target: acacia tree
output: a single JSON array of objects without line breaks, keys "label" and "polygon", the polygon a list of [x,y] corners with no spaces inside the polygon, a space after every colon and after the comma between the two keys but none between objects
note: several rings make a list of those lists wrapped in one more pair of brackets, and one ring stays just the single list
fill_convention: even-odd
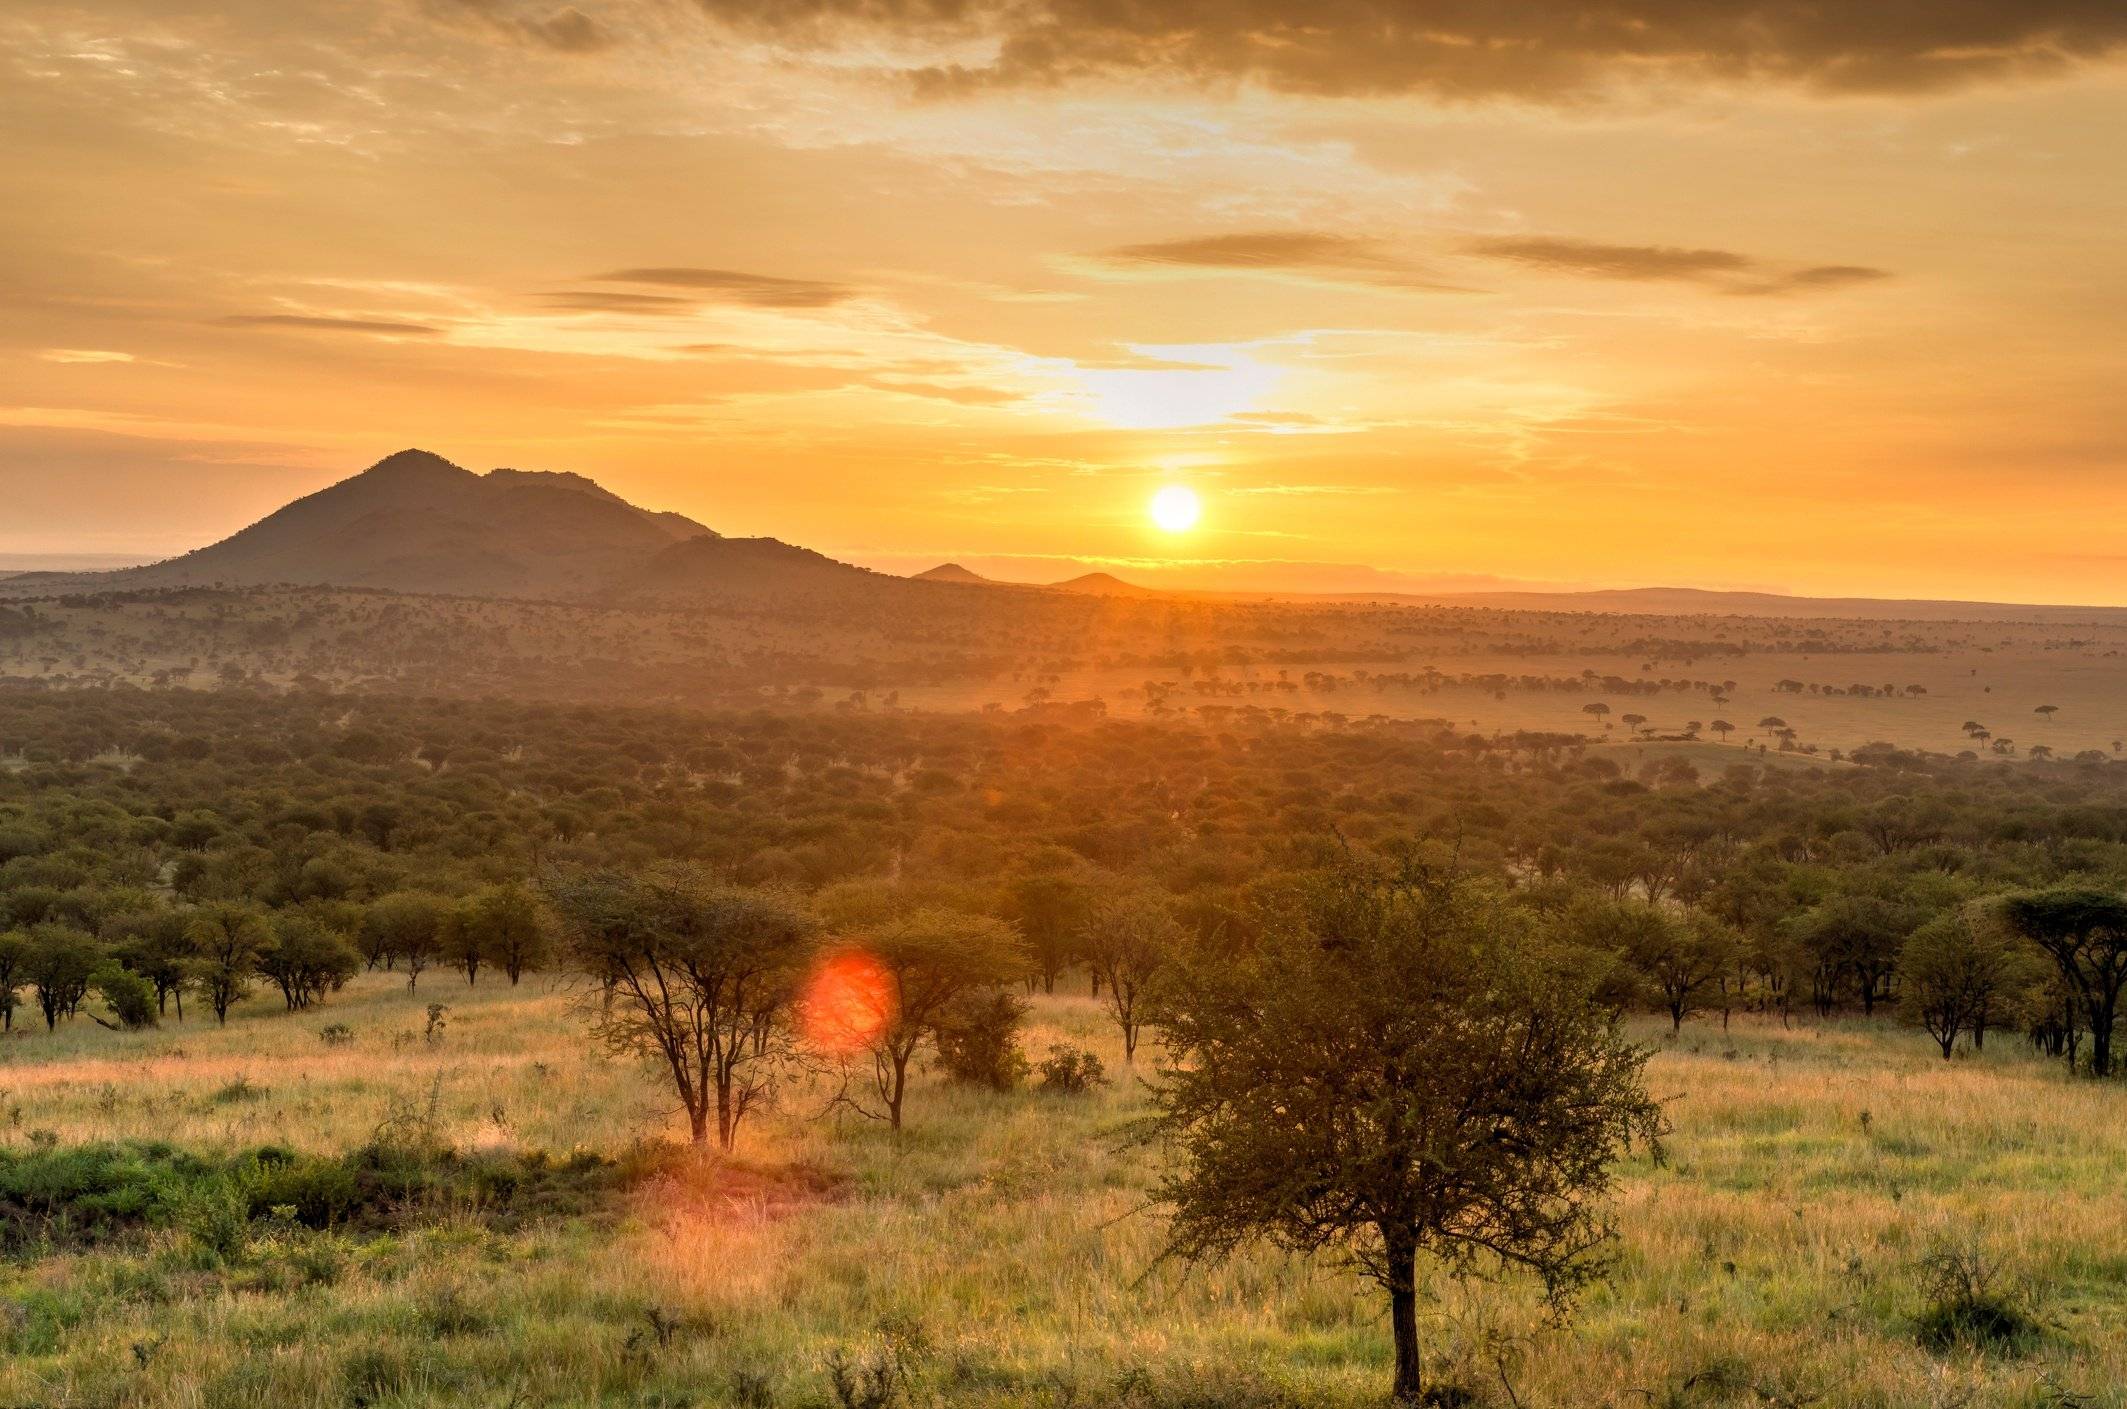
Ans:
[{"label": "acacia tree", "polygon": [[1257,1239],[1300,1253],[1340,1252],[1388,1293],[1398,1399],[1415,1399],[1422,1388],[1416,1309],[1421,1254],[1459,1276],[1526,1268],[1558,1302],[1602,1270],[1612,1163],[1635,1141],[1658,1142],[1663,1120],[1642,1082],[1647,1053],[1623,1039],[1616,1010],[1597,999],[1593,967],[1540,935],[1537,921],[1483,882],[1411,872],[1388,878],[1354,865],[1318,879],[1266,921],[1255,945],[1215,962],[1175,964],[1154,1003],[1169,1061],[1156,1088],[1156,1128],[1182,1156],[1160,1191],[1174,1212],[1168,1254],[1191,1260],[1219,1256]]},{"label": "acacia tree", "polygon": [[592,1032],[614,1051],[650,1055],[668,1071],[696,1146],[707,1144],[712,1120],[719,1149],[730,1152],[743,1118],[771,1096],[778,1067],[792,1050],[786,1017],[810,950],[817,922],[792,900],[777,892],[731,886],[690,868],[667,867],[642,875],[602,872],[562,877],[549,887],[576,968],[600,983],[600,998],[592,1012]]},{"label": "acacia tree", "polygon": [[448,903],[439,896],[421,891],[397,891],[378,898],[365,913],[362,926],[366,947],[387,955],[387,962],[403,962],[407,973],[409,992],[416,989],[420,974],[432,963],[439,946]]},{"label": "acacia tree", "polygon": [[1011,914],[1028,944],[1034,970],[1028,983],[1038,982],[1045,993],[1054,993],[1056,979],[1074,958],[1074,942],[1082,925],[1088,901],[1087,885],[1069,874],[1045,871],[1025,875],[1012,883],[1007,896]]},{"label": "acacia tree", "polygon": [[476,964],[483,959],[501,966],[513,987],[527,970],[544,962],[551,944],[550,922],[534,892],[518,884],[499,884],[478,890],[455,907],[451,922],[460,965],[466,969],[470,983]]},{"label": "acacia tree", "polygon": [[301,910],[285,910],[271,917],[271,941],[260,949],[258,971],[279,988],[289,1011],[306,1009],[321,1001],[327,993],[338,991],[361,967],[361,955],[346,939]]},{"label": "acacia tree", "polygon": [[145,909],[120,912],[104,919],[100,935],[126,967],[152,984],[158,1013],[166,1012],[171,998],[176,1000],[176,1016],[182,1022],[184,991],[195,957],[188,931],[188,919],[183,913],[169,909]]},{"label": "acacia tree", "polygon": [[34,988],[40,1009],[49,1029],[54,1029],[60,1016],[72,1016],[88,992],[94,972],[101,957],[92,937],[79,929],[58,923],[43,923],[31,929],[24,978]]},{"label": "acacia tree", "polygon": [[194,980],[198,990],[206,996],[219,1025],[225,1024],[228,1010],[249,992],[262,952],[272,942],[265,914],[255,907],[229,902],[218,902],[198,907],[191,915],[187,932],[194,954]]},{"label": "acacia tree", "polygon": [[1108,1008],[1118,1024],[1124,1042],[1126,1062],[1132,1062],[1144,1021],[1143,1000],[1148,986],[1171,959],[1183,934],[1168,905],[1157,894],[1128,889],[1094,902],[1080,932],[1079,949],[1086,962],[1101,979]]},{"label": "acacia tree", "polygon": [[0,1031],[12,1031],[13,1015],[19,1000],[19,990],[26,981],[31,942],[28,933],[18,930],[0,932]]},{"label": "acacia tree", "polygon": [[898,1131],[902,1126],[908,1067],[919,1046],[965,997],[1021,979],[1030,968],[1025,944],[1013,928],[992,918],[938,909],[925,909],[879,926],[858,948],[876,967],[884,985],[884,1008],[869,1044],[873,1062],[873,1086],[889,1125]]},{"label": "acacia tree", "polygon": [[1981,908],[1967,907],[1939,916],[1910,935],[1900,951],[1901,1007],[1904,1016],[1935,1040],[1945,1061],[1951,1057],[1958,1036],[1970,1033],[1975,1050],[1982,1046],[1987,1025],[2009,991],[2023,976],[2016,951],[1998,917]]},{"label": "acacia tree", "polygon": [[2112,1039],[2121,988],[2127,984],[2127,898],[2097,889],[2068,886],[2013,895],[2001,901],[2001,915],[2008,925],[2053,961],[2065,986],[2091,1033],[2091,1074],[2102,1079],[2112,1073]]},{"label": "acacia tree", "polygon": [[1680,1033],[1683,1020],[1721,990],[1722,980],[1733,971],[1741,951],[1741,940],[1730,927],[1709,914],[1678,914],[1645,901],[1606,901],[1583,907],[1575,916],[1574,935],[1584,946],[1620,954],[1672,1019],[1672,1034]]}]

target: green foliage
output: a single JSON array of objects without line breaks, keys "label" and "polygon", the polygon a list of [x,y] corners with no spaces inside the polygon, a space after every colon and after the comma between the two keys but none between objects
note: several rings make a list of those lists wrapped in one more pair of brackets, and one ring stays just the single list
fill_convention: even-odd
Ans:
[{"label": "green foliage", "polygon": [[115,1025],[128,1029],[142,1029],[155,1026],[157,1022],[154,986],[141,976],[124,968],[114,960],[106,960],[90,975],[89,984],[110,1012]]},{"label": "green foliage", "polygon": [[941,1067],[951,1081],[1001,1092],[1014,1090],[1031,1070],[1020,1045],[1020,1033],[1027,1011],[1027,1003],[1007,991],[965,994],[934,1022],[933,1037]]},{"label": "green foliage", "polygon": [[1496,887],[1455,873],[1380,874],[1352,864],[1303,883],[1275,902],[1253,947],[1174,965],[1154,1004],[1171,1061],[1159,1075],[1156,1130],[1181,1158],[1160,1191],[1173,1212],[1170,1252],[1187,1260],[1222,1257],[1257,1239],[1301,1253],[1340,1252],[1389,1293],[1399,1396],[1420,1392],[1415,1316],[1416,1260],[1424,1253],[1460,1275],[1523,1268],[1560,1300],[1601,1271],[1614,1164],[1633,1142],[1654,1143],[1664,1125],[1641,1077],[1647,1054],[1622,1038],[1615,1013],[1596,997],[1588,965],[1554,948],[1532,916],[1510,904]]},{"label": "green foliage", "polygon": [[312,1230],[400,1228],[434,1216],[473,1217],[504,1226],[589,1212],[633,1181],[659,1171],[653,1151],[629,1167],[583,1153],[558,1162],[540,1153],[464,1152],[380,1139],[338,1157],[299,1154],[274,1145],[215,1159],[161,1144],[103,1144],[0,1151],[0,1251],[95,1246],[152,1229],[179,1229],[218,1260],[236,1259],[260,1231],[279,1220]]},{"label": "green foliage", "polygon": [[1107,1084],[1104,1064],[1095,1052],[1067,1044],[1055,1044],[1049,1048],[1047,1054],[1035,1067],[1040,1077],[1040,1089],[1045,1092],[1063,1095],[1082,1095]]}]

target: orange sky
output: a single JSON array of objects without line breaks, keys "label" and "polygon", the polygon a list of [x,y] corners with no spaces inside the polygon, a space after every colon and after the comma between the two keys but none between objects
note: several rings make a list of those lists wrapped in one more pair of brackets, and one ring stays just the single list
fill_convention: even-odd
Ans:
[{"label": "orange sky", "polygon": [[[1970,0],[1825,7],[1796,0],[1469,4],[1451,0],[315,0],[17,0],[0,13],[0,561],[35,554],[163,555],[196,545],[408,444],[472,465],[581,470],[636,501],[891,568],[955,558],[1008,576],[1056,577],[1085,562],[1160,580],[1321,589],[1484,576],[1604,585],[1672,583],[1890,595],[2125,602],[2127,310],[2127,8],[2111,0]],[[1186,536],[1152,528],[1143,503],[1167,482],[1195,486],[1206,511]]]}]

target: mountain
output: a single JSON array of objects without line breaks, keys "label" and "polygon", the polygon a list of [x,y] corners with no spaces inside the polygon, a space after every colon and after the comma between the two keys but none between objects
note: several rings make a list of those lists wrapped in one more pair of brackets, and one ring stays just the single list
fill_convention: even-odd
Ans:
[{"label": "mountain", "polygon": [[956,563],[948,562],[919,573],[912,574],[910,580],[958,583],[969,585],[996,585],[996,580],[974,572]]},{"label": "mountain", "polygon": [[580,475],[503,469],[481,476],[424,450],[405,450],[386,458],[367,470],[283,507],[227,539],[162,563],[96,575],[97,585],[116,587],[289,584],[370,587],[417,593],[546,598],[573,598],[605,590],[675,545],[717,537],[710,529],[683,516],[642,510]]},{"label": "mountain", "polygon": [[718,598],[771,596],[783,600],[839,594],[873,595],[883,589],[902,587],[908,581],[856,567],[773,538],[730,538],[708,535],[670,544],[637,568],[620,576],[599,597],[601,601],[635,605],[670,606],[697,604]]},{"label": "mountain", "polygon": [[1158,590],[1126,582],[1108,573],[1096,571],[1049,585],[1052,590],[1064,591],[1095,595],[1147,597],[1162,595]]}]

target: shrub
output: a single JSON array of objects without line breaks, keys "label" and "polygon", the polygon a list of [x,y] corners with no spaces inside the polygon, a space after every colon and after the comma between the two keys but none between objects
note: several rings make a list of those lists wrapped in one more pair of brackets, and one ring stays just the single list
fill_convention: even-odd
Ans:
[{"label": "shrub", "polygon": [[1043,1091],[1067,1095],[1081,1095],[1106,1084],[1105,1068],[1099,1057],[1090,1051],[1066,1044],[1057,1044],[1050,1048],[1047,1057],[1037,1065]]},{"label": "shrub", "polygon": [[98,967],[91,976],[90,984],[110,1011],[118,1026],[127,1030],[151,1028],[157,1024],[155,989],[149,981],[114,962],[106,962]]},{"label": "shrub", "polygon": [[1917,1320],[1918,1339],[1925,1348],[1940,1352],[1961,1348],[2019,1354],[2035,1342],[2043,1330],[2022,1296],[2002,1283],[1997,1268],[1976,1243],[1942,1244],[1922,1259],[1918,1268],[1927,1305]]},{"label": "shrub", "polygon": [[1029,1065],[1019,1046],[1019,1032],[1028,1008],[1023,1000],[1002,991],[967,995],[938,1019],[932,1032],[942,1066],[951,1081],[998,1091],[1013,1090],[1027,1074]]}]

